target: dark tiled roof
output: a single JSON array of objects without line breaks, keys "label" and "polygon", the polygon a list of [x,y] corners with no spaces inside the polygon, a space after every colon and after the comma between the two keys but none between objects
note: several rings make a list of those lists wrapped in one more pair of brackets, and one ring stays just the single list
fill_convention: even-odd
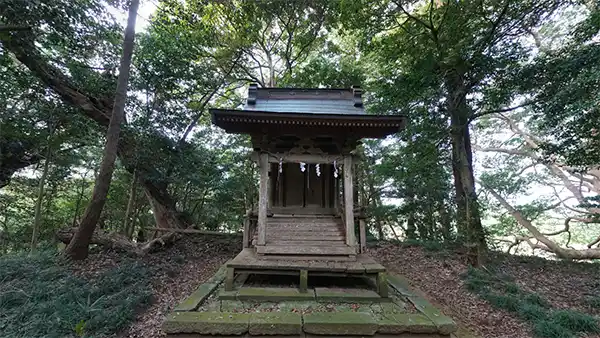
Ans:
[{"label": "dark tiled roof", "polygon": [[322,88],[316,89],[286,88],[259,88],[255,85],[250,85],[248,93],[248,98],[243,110],[248,111],[253,111],[283,113],[339,114],[352,115],[364,115],[365,113],[362,102],[362,93],[360,88],[356,87],[348,89],[326,89]]}]

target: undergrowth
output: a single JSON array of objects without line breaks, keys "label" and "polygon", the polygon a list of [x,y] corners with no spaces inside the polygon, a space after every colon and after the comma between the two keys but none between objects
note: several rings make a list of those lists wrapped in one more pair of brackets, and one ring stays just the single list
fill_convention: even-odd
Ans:
[{"label": "undergrowth", "polygon": [[150,303],[151,297],[150,281],[151,271],[146,267],[133,261],[122,264],[89,280],[74,276],[67,264],[58,255],[47,252],[42,252],[32,256],[24,255],[16,255],[0,258],[0,330],[2,337],[104,337],[113,335],[133,320],[137,310]]},{"label": "undergrowth", "polygon": [[600,328],[598,321],[592,316],[578,311],[553,309],[547,301],[535,293],[525,291],[520,288],[510,276],[485,270],[470,268],[464,276],[466,288],[477,294],[493,306],[516,314],[520,318],[532,324],[534,334],[541,338],[569,338],[576,337],[582,333],[600,333]]}]

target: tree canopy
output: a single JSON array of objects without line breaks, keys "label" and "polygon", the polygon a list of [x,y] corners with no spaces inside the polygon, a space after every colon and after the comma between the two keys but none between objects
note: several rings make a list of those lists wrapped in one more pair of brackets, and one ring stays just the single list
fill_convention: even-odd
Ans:
[{"label": "tree canopy", "polygon": [[[233,232],[241,230],[244,213],[258,203],[256,165],[249,160],[250,139],[227,134],[211,125],[208,107],[235,108],[243,103],[246,86],[252,81],[264,87],[340,88],[360,84],[366,92],[365,105],[369,113],[409,116],[407,129],[383,141],[366,140],[359,150],[362,161],[356,168],[361,198],[367,208],[369,237],[384,240],[453,241],[465,246],[472,265],[481,264],[489,248],[545,251],[564,258],[599,258],[600,122],[600,9],[595,1],[529,1],[419,1],[389,0],[200,1],[150,0],[141,3],[154,14],[137,18],[146,28],[137,31],[115,173],[96,229],[133,247],[165,238],[161,228]],[[28,250],[33,235],[43,245],[54,243],[56,230],[78,226],[90,198],[114,104],[125,22],[120,18],[130,6],[128,1],[98,0],[4,1],[0,22],[0,253]]]}]

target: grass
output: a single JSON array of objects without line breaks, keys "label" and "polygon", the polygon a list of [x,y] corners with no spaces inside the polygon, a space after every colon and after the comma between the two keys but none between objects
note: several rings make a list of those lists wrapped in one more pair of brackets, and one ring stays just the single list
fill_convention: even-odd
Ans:
[{"label": "grass", "polygon": [[553,309],[550,303],[538,294],[522,290],[510,277],[489,271],[480,270],[470,268],[464,276],[466,288],[477,294],[493,306],[513,313],[523,320],[532,324],[534,334],[541,338],[573,338],[582,333],[600,333],[600,328],[597,319],[587,314],[576,311]]},{"label": "grass", "polygon": [[32,256],[21,254],[0,258],[0,331],[3,337],[103,337],[114,335],[134,319],[137,310],[151,302],[150,276],[152,272],[146,267],[133,261],[121,263],[118,267],[100,274],[90,281],[74,276],[67,264],[58,255],[47,252],[43,252]]}]

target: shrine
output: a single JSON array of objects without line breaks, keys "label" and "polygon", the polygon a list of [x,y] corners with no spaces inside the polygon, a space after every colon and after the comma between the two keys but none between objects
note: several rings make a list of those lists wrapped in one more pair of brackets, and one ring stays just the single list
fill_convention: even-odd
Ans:
[{"label": "shrine", "polygon": [[[361,88],[340,89],[261,88],[252,83],[248,90],[248,96],[243,109],[210,109],[212,123],[229,133],[250,135],[253,149],[252,158],[258,165],[260,176],[258,208],[248,212],[244,228],[243,251],[227,265],[229,269],[225,288],[231,290],[234,276],[241,272],[280,274],[297,274],[301,276],[300,289],[305,289],[307,275],[381,274],[386,270],[365,254],[366,238],[364,217],[358,196],[353,169],[358,159],[354,153],[362,138],[383,138],[402,130],[406,123],[406,117],[395,115],[369,115],[365,113]],[[384,296],[385,290],[378,290]]]},{"label": "shrine", "polygon": [[406,117],[369,115],[364,112],[361,88],[336,89],[261,88],[253,84],[249,87],[247,101],[242,109],[210,109],[213,123],[229,133],[250,135],[253,149],[251,157],[259,166],[259,196],[256,209],[246,212],[243,231],[243,249],[178,305],[167,316],[161,329],[170,338],[222,336],[278,336],[301,337],[326,336],[403,337],[407,334],[416,338],[450,337],[457,329],[456,323],[412,289],[403,277],[389,273],[367,253],[365,221],[354,172],[359,159],[355,152],[362,138],[382,138],[400,131],[406,124]]}]

